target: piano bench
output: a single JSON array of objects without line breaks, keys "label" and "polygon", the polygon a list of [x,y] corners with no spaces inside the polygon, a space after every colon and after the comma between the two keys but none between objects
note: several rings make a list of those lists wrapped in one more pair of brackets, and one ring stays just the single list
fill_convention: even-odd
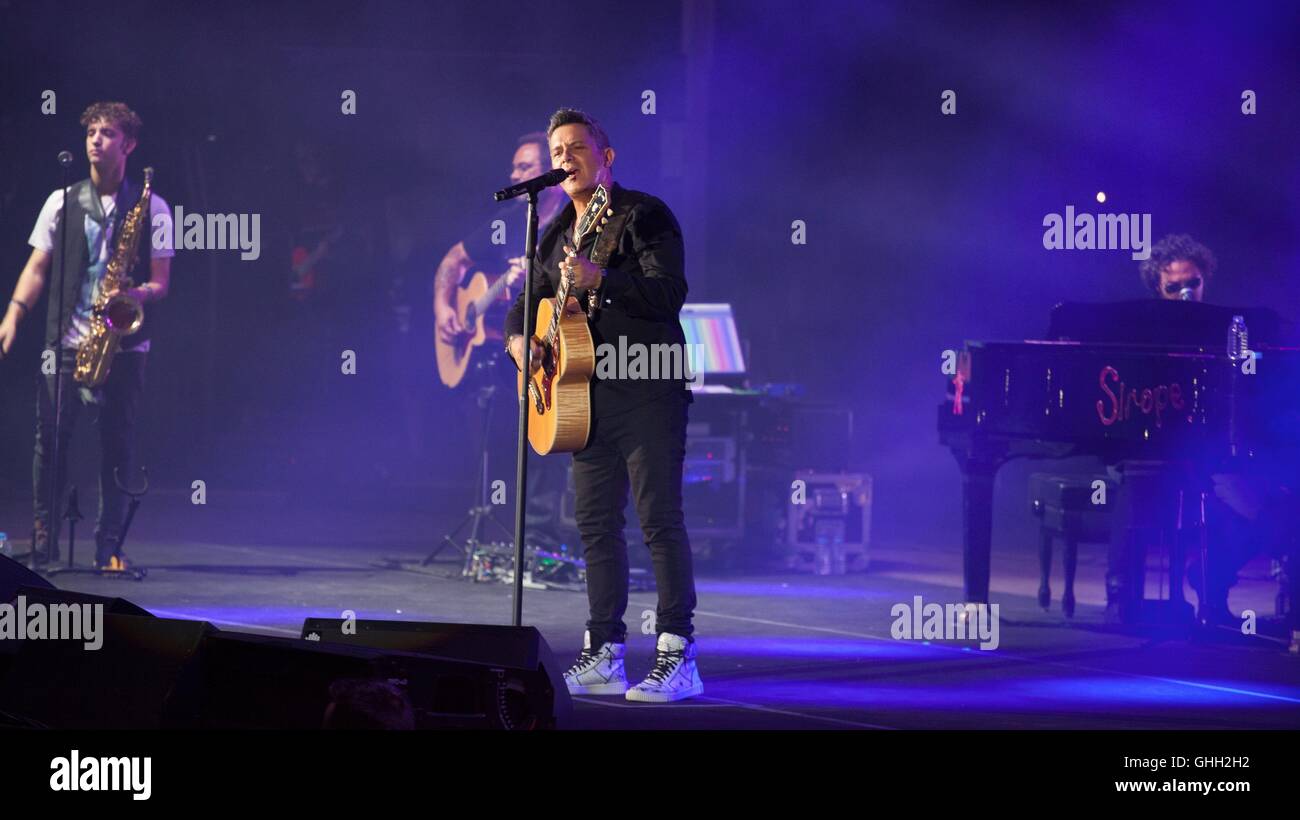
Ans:
[{"label": "piano bench", "polygon": [[[1111,536],[1108,508],[1104,502],[1117,488],[1105,475],[1076,474],[1070,475],[1035,473],[1029,478],[1029,496],[1031,511],[1040,521],[1039,559],[1040,563],[1040,586],[1038,592],[1038,603],[1044,610],[1049,609],[1051,599],[1050,576],[1054,538],[1059,537],[1064,541],[1063,563],[1064,573],[1064,590],[1062,600],[1062,610],[1066,617],[1072,617],[1075,610],[1074,582],[1077,565],[1077,550],[1080,543],[1107,542]],[[1101,498],[1103,503],[1093,503],[1095,498]]]}]

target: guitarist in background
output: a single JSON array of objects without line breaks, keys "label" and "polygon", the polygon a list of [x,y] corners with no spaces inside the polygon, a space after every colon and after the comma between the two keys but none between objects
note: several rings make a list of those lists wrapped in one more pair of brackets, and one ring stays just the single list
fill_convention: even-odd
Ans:
[{"label": "guitarist in background", "polygon": [[[500,330],[513,293],[509,289],[522,278],[526,223],[526,198],[517,198],[502,206],[493,217],[447,251],[435,273],[433,304],[437,341],[447,345],[468,343],[475,334],[476,326],[466,326],[457,310],[457,293],[475,271],[489,275],[489,288],[504,276],[506,288],[484,313],[482,323],[486,339],[481,346],[467,348],[463,371],[453,374],[439,372],[443,382],[463,396],[472,396],[474,400],[464,402],[466,438],[477,437],[483,412],[490,412],[486,447],[491,477],[509,481],[514,474],[514,435],[517,425],[515,375],[502,360]],[[529,501],[529,527],[538,545],[557,550],[565,538],[557,519],[566,480],[563,468],[539,461],[532,486],[539,491]],[[546,137],[541,131],[521,135],[511,160],[510,185],[543,174],[549,164]],[[539,195],[538,214],[539,231],[543,230],[565,202],[561,192],[548,188]],[[504,224],[504,236],[492,223],[499,221]]]},{"label": "guitarist in background", "polygon": [[[704,691],[697,668],[692,621],[696,600],[691,551],[682,511],[682,475],[689,394],[684,373],[657,374],[662,378],[612,378],[598,366],[590,388],[592,429],[585,448],[572,455],[577,524],[584,544],[590,613],[582,653],[564,677],[571,694],[624,694],[633,701],[670,702],[697,695]],[[555,298],[562,276],[571,276],[580,311],[597,304],[590,328],[599,359],[602,345],[625,349],[635,345],[680,345],[684,361],[685,341],[678,315],[687,293],[682,234],[676,218],[660,199],[614,185],[611,172],[615,154],[602,127],[584,112],[561,108],[551,118],[547,132],[552,166],[573,172],[560,186],[571,202],[540,236],[534,272],[532,315],[543,298]],[[656,661],[646,680],[629,690],[624,667],[629,576],[624,513],[630,487],[652,560],[658,589]],[[611,211],[605,233],[615,233],[616,248],[603,269],[589,260],[599,233],[584,233],[581,247],[572,248],[574,232],[599,184],[609,190]],[[506,320],[507,347],[517,366],[522,368],[524,305],[521,293]],[[538,364],[542,348],[534,338],[531,363]]]},{"label": "guitarist in background", "polygon": [[[457,313],[454,296],[457,288],[472,270],[510,277],[509,287],[521,276],[523,267],[526,198],[520,197],[512,200],[488,222],[449,249],[438,266],[434,287],[434,310],[437,334],[444,343],[452,343],[460,336],[474,330],[463,325]],[[545,134],[534,132],[520,137],[512,159],[510,181],[512,185],[544,173],[548,149]],[[539,231],[543,230],[563,204],[563,198],[558,190],[547,188],[540,194],[538,205]],[[490,352],[497,349],[501,339],[498,334],[509,300],[503,298],[500,310],[488,313],[484,324],[491,343],[485,349]],[[494,222],[498,220],[505,222],[505,243],[493,243]]]}]

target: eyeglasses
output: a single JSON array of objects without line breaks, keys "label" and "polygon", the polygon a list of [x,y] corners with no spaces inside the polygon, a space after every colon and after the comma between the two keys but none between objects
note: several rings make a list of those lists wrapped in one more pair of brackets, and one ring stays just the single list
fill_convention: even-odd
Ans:
[{"label": "eyeglasses", "polygon": [[1169,295],[1174,295],[1186,288],[1194,290],[1201,286],[1202,280],[1200,277],[1195,277],[1179,282],[1173,282],[1169,283],[1164,286],[1164,292]]}]

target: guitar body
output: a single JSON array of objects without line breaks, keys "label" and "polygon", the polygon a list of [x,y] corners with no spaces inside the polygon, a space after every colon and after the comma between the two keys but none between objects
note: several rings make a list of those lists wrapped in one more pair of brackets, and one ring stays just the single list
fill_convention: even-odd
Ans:
[{"label": "guitar body", "polygon": [[[590,381],[595,369],[595,348],[585,313],[566,311],[559,321],[555,344],[550,350],[544,351],[542,367],[533,373],[527,403],[530,413],[528,424],[528,439],[534,450],[541,455],[578,451],[585,447],[591,429]],[[556,308],[554,299],[545,299],[539,304],[536,328],[549,328]],[[517,378],[520,392],[525,390],[525,376],[521,372]],[[576,299],[568,304],[576,307]]]},{"label": "guitar body", "polygon": [[295,246],[292,251],[291,262],[293,277],[290,287],[290,297],[300,301],[307,299],[309,294],[317,287],[314,265],[317,260],[313,258],[312,252],[301,246]]},{"label": "guitar body", "polygon": [[487,276],[481,272],[476,272],[467,284],[457,291],[455,305],[457,317],[468,332],[460,336],[452,343],[446,343],[439,337],[435,338],[436,361],[440,379],[445,386],[453,388],[460,384],[467,372],[471,356],[475,348],[484,344],[486,337],[482,315],[475,315],[474,302],[486,294],[489,288]]},{"label": "guitar body", "polygon": [[339,228],[331,231],[325,236],[310,250],[300,245],[293,248],[291,256],[291,268],[290,297],[299,301],[307,301],[321,285],[321,278],[316,268],[321,261],[329,256],[331,245],[343,236],[343,230]]}]

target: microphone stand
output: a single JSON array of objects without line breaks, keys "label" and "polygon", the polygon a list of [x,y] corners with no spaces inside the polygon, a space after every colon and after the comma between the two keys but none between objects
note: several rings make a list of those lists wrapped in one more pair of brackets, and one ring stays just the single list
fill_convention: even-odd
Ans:
[{"label": "microphone stand", "polygon": [[[60,449],[62,418],[62,396],[63,392],[62,371],[64,324],[64,302],[67,252],[66,237],[70,196],[69,171],[71,164],[70,154],[68,161],[61,154],[63,198],[62,214],[60,224],[58,246],[60,264],[57,279],[57,317],[56,338],[54,343],[55,365],[53,444],[51,449],[52,463],[51,485],[49,490],[47,531],[49,536],[47,549],[51,555],[57,546],[57,523],[59,519],[57,504],[61,486]],[[37,563],[36,545],[34,540],[29,557],[29,567],[35,571]]]},{"label": "microphone stand", "polygon": [[125,542],[140,503],[140,499],[146,495],[149,489],[148,471],[142,466],[140,472],[143,478],[143,486],[138,490],[133,490],[123,483],[120,476],[120,468],[114,468],[114,481],[118,489],[131,499],[125,519],[112,556],[113,560],[108,567],[77,567],[74,562],[75,542],[73,536],[76,521],[82,518],[77,508],[75,486],[70,496],[69,522],[71,527],[68,544],[68,558],[66,566],[50,568],[45,574],[50,577],[66,574],[94,575],[101,577],[131,578],[141,582],[148,574],[148,569],[136,566],[121,567],[122,546]]},{"label": "microphone stand", "polygon": [[525,267],[523,293],[523,357],[522,368],[524,388],[519,396],[516,474],[515,536],[514,541],[514,579],[512,593],[512,626],[522,626],[522,602],[525,561],[524,535],[526,502],[528,440],[527,435],[529,417],[528,402],[531,371],[531,352],[535,323],[532,307],[533,275],[536,253],[538,218],[537,209],[539,189],[533,187],[528,192]]},{"label": "microphone stand", "polygon": [[515,569],[512,596],[512,626],[522,626],[522,602],[525,555],[524,541],[527,474],[528,387],[531,374],[531,349],[535,326],[532,304],[533,273],[536,255],[538,217],[537,206],[541,189],[558,184],[575,172],[554,169],[551,171],[497,192],[493,198],[499,201],[526,193],[528,198],[524,285],[523,290],[523,334],[524,344],[522,367],[524,389],[520,391],[518,417],[514,562]]}]

